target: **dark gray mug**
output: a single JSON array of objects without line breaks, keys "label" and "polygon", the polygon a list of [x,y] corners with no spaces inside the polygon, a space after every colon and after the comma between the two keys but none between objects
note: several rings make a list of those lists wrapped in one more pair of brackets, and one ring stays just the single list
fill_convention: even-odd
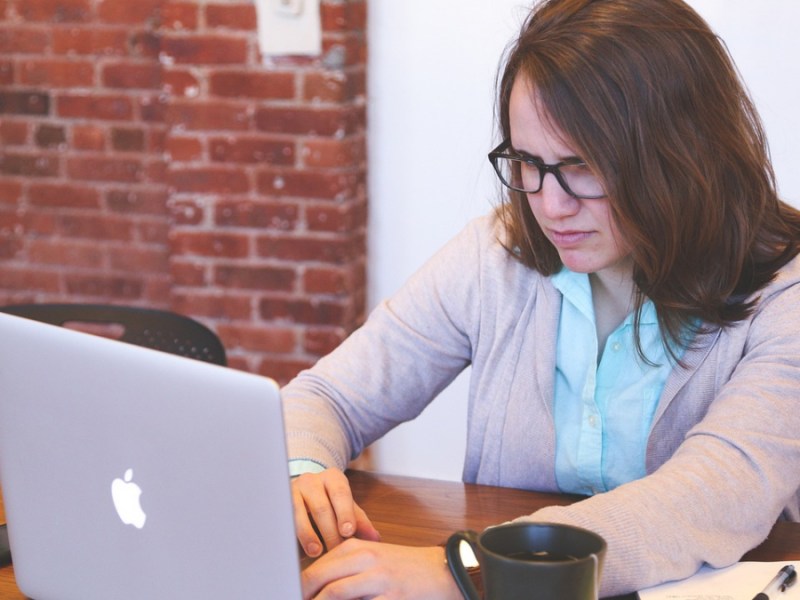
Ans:
[{"label": "dark gray mug", "polygon": [[462,540],[469,543],[479,563],[485,599],[493,600],[598,600],[599,582],[606,550],[606,540],[591,531],[567,525],[543,523],[513,523],[490,528],[479,534],[473,531],[460,531],[450,537],[446,545],[446,554],[449,567],[464,597],[469,600],[482,600],[461,559],[460,548]]}]

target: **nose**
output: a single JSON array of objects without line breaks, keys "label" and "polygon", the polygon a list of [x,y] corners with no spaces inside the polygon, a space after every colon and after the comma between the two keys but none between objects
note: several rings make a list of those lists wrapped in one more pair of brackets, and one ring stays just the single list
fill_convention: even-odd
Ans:
[{"label": "nose", "polygon": [[551,219],[557,219],[572,216],[580,209],[580,201],[565,191],[553,173],[546,173],[541,188],[537,193],[530,195],[529,201],[533,202],[538,201],[545,216]]}]

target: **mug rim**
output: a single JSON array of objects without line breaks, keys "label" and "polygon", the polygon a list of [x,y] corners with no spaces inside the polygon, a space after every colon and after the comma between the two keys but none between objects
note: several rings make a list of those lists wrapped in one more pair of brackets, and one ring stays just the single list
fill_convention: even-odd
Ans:
[{"label": "mug rim", "polygon": [[[511,522],[486,528],[478,537],[478,545],[481,551],[491,555],[497,559],[518,563],[528,563],[535,562],[543,568],[547,568],[548,564],[554,567],[593,559],[592,557],[599,559],[607,549],[607,542],[601,535],[591,530],[578,526],[560,523],[546,522]],[[534,561],[522,558],[517,558],[500,553],[484,545],[484,536],[491,535],[499,529],[527,529],[529,528],[540,528],[545,529],[549,528],[568,529],[592,539],[597,542],[597,547],[593,550],[571,559]]]}]

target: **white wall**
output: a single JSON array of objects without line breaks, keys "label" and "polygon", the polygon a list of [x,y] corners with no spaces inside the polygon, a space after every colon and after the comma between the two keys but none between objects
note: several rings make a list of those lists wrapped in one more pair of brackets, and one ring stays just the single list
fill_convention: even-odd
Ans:
[{"label": "white wall", "polygon": [[[493,146],[494,85],[500,54],[516,33],[531,3],[513,0],[371,0],[369,7],[369,76],[370,176],[369,301],[371,306],[394,292],[403,281],[472,217],[487,212],[499,193],[486,154]],[[800,206],[800,114],[796,104],[800,94],[800,36],[796,35],[800,4],[790,0],[690,0],[690,4],[700,12],[727,43],[764,119],[782,194],[794,204]],[[399,427],[373,446],[376,468],[386,472],[455,480],[460,479],[465,445],[467,374],[455,381],[416,421]]]}]

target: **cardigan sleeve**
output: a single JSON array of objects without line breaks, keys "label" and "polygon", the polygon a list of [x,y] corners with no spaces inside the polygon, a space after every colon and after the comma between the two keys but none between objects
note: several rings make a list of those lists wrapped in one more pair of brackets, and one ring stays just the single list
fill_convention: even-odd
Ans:
[{"label": "cardigan sleeve", "polygon": [[[684,578],[696,572],[705,562],[717,568],[734,563],[747,551],[763,541],[785,507],[796,507],[800,485],[800,336],[800,284],[794,284],[762,301],[750,322],[733,326],[747,328],[743,351],[729,378],[721,384],[704,418],[691,429],[673,456],[652,474],[568,507],[548,507],[522,519],[568,523],[596,531],[609,542],[601,588],[603,596],[627,593],[669,580]],[[691,380],[672,402],[691,401]]]},{"label": "cardigan sleeve", "polygon": [[471,362],[472,342],[480,305],[479,280],[481,246],[491,231],[487,217],[474,221],[435,255],[390,299],[381,303],[363,325],[330,354],[289,383],[282,391],[290,459],[309,459],[325,465],[343,468],[367,446],[398,424],[413,418]]}]

